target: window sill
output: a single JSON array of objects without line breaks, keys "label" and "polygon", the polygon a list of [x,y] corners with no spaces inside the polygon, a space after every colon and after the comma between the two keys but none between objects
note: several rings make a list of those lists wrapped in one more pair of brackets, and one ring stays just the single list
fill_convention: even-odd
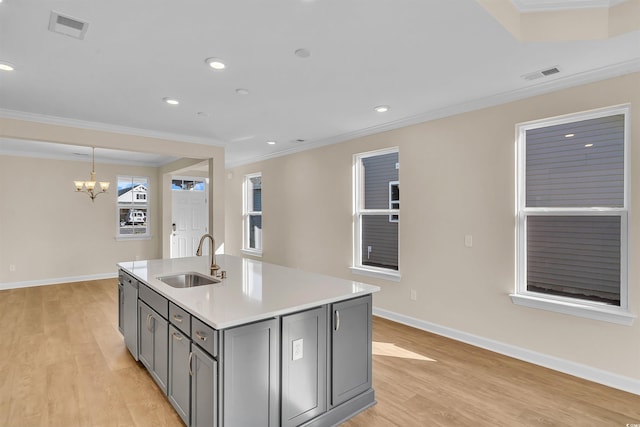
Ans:
[{"label": "window sill", "polygon": [[151,240],[153,237],[150,235],[139,235],[141,236],[134,235],[130,235],[128,236],[116,236],[115,239],[117,241],[139,240]]},{"label": "window sill", "polygon": [[351,273],[353,274],[371,277],[398,282],[399,282],[401,278],[401,274],[396,271],[377,269],[366,268],[362,267],[350,267]]},{"label": "window sill", "polygon": [[247,255],[255,257],[262,257],[262,252],[261,250],[247,249],[241,249],[241,253],[245,255]]},{"label": "window sill", "polygon": [[621,308],[609,306],[595,306],[573,302],[552,299],[529,295],[515,294],[510,294],[513,303],[518,305],[582,317],[597,320],[629,326],[632,324],[636,316]]}]

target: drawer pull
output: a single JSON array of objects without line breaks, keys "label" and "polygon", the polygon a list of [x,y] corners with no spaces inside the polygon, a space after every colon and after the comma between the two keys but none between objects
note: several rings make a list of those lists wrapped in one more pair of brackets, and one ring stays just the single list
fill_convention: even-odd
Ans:
[{"label": "drawer pull", "polygon": [[178,314],[174,314],[173,319],[175,321],[179,323],[182,323],[183,319],[183,317],[182,316]]},{"label": "drawer pull", "polygon": [[177,341],[181,341],[183,338],[182,336],[176,333],[173,333],[172,335],[174,339],[179,340]]},{"label": "drawer pull", "polygon": [[203,335],[203,333],[199,331],[196,331],[195,334],[197,338],[203,341],[203,342],[207,340],[207,336],[205,335]]},{"label": "drawer pull", "polygon": [[193,352],[190,352],[189,354],[188,361],[188,365],[189,375],[192,376],[193,376],[192,366],[192,362]]},{"label": "drawer pull", "polygon": [[340,327],[340,314],[338,310],[337,309],[335,313],[336,315],[336,322],[335,331],[338,331]]}]

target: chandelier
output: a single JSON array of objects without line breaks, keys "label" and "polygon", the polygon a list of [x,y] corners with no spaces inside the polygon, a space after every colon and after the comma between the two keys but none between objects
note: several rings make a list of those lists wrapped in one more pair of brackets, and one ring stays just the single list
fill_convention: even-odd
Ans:
[{"label": "chandelier", "polygon": [[73,181],[76,188],[76,192],[84,192],[94,201],[97,196],[106,192],[110,186],[110,182],[102,181],[98,183],[100,188],[99,191],[96,187],[95,158],[95,147],[92,147],[92,169],[89,181]]}]

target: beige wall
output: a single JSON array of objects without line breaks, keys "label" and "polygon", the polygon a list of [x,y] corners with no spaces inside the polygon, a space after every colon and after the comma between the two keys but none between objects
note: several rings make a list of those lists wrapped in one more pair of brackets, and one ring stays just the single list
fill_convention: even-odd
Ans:
[{"label": "beige wall", "polygon": [[[640,73],[626,76],[416,125],[228,170],[226,188],[226,253],[240,254],[242,238],[242,175],[255,172],[263,173],[263,261],[379,284],[383,290],[374,296],[374,305],[378,308],[473,335],[634,379],[640,380],[640,319],[629,327],[513,305],[508,295],[515,287],[515,225],[515,124],[526,121],[631,102],[631,177],[630,256],[629,279],[631,312],[640,315],[640,270],[637,261],[640,242],[640,219],[635,213],[640,211],[640,123]],[[400,268],[403,279],[398,283],[352,275],[349,271],[352,255],[352,154],[393,146],[399,147],[402,194],[400,233]],[[464,247],[465,234],[473,234],[473,248]],[[410,301],[410,288],[417,291],[418,301]]]},{"label": "beige wall", "polygon": [[[107,176],[113,185],[110,195],[102,195],[92,204],[88,198],[74,193],[71,182],[75,179],[88,179],[91,163],[41,159],[0,155],[0,286],[22,282],[53,281],[62,278],[115,274],[115,262],[128,260],[162,258],[171,234],[170,222],[163,213],[170,215],[171,191],[165,185],[164,175],[202,161],[209,161],[210,197],[210,225],[219,246],[224,246],[224,148],[207,145],[23,120],[0,118],[0,137],[29,140],[160,154],[182,158],[172,164],[157,168],[110,165],[95,165],[98,177]],[[117,174],[150,176],[152,183],[152,240],[115,241],[115,178]],[[16,265],[16,272],[9,272],[9,265]],[[17,209],[29,212],[26,216]]]},{"label": "beige wall", "polygon": [[[92,163],[78,161],[46,159],[0,155],[0,193],[2,197],[0,208],[0,283],[22,282],[116,273],[116,262],[131,260],[155,258],[160,257],[159,234],[159,218],[160,194],[157,168],[108,164],[96,164],[97,179],[111,181],[111,187],[108,193],[98,196],[92,204],[88,196],[74,192],[73,180],[88,179]],[[152,239],[116,241],[116,202],[117,198],[116,175],[148,176],[150,180],[150,223]],[[9,272],[9,265],[15,265],[15,272]]]}]

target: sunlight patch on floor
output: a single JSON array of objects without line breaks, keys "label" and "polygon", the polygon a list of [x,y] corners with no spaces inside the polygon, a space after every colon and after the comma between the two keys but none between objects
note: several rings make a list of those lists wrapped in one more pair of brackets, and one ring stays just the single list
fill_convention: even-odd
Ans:
[{"label": "sunlight patch on floor", "polygon": [[373,341],[372,347],[373,355],[387,356],[418,360],[436,362],[436,360],[432,359],[411,351],[398,346],[392,343],[386,343]]}]

